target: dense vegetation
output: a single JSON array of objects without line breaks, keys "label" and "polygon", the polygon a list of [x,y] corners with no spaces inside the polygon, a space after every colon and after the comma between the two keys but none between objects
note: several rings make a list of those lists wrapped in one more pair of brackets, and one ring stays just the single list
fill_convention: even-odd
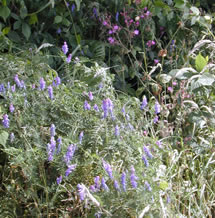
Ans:
[{"label": "dense vegetation", "polygon": [[184,217],[215,217],[215,185],[214,181],[215,151],[215,88],[215,73],[214,55],[215,51],[214,20],[214,1],[162,0],[102,0],[98,1],[82,0],[37,0],[33,1],[17,0],[2,0],[0,4],[0,170],[0,213],[2,217]]}]

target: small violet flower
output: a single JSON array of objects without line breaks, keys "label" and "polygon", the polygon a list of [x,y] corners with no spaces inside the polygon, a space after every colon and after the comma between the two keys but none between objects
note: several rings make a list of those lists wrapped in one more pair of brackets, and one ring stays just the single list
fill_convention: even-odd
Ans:
[{"label": "small violet flower", "polygon": [[80,199],[82,202],[84,200],[86,195],[85,191],[85,187],[83,185],[79,184],[77,186]]},{"label": "small violet flower", "polygon": [[90,101],[92,101],[94,97],[93,96],[92,92],[89,92],[88,95]]},{"label": "small violet flower", "polygon": [[115,136],[119,136],[120,134],[120,130],[118,125],[116,125],[115,128]]},{"label": "small violet flower", "polygon": [[143,99],[140,109],[143,110],[147,105],[148,104],[146,96],[144,96]]},{"label": "small violet flower", "polygon": [[59,154],[61,150],[62,140],[60,137],[57,139],[58,146],[57,149],[57,154]]},{"label": "small violet flower", "polygon": [[51,124],[50,131],[50,136],[53,137],[55,136],[55,129],[56,129],[54,124]]},{"label": "small violet flower", "polygon": [[18,74],[16,74],[14,78],[14,80],[16,84],[20,89],[22,85],[19,79]]},{"label": "small violet flower", "polygon": [[124,171],[121,176],[121,181],[122,187],[124,192],[126,192],[126,174]]},{"label": "small violet flower", "polygon": [[3,119],[2,123],[5,128],[9,128],[9,124],[10,122],[7,114],[5,114],[4,116],[3,114]]},{"label": "small violet flower", "polygon": [[74,155],[76,149],[76,145],[71,144],[68,148],[67,151],[66,155],[64,157],[65,162],[68,166],[69,163],[72,159]]},{"label": "small violet flower", "polygon": [[48,86],[48,91],[49,97],[52,101],[54,98],[53,94],[53,90],[52,86]]},{"label": "small violet flower", "polygon": [[56,179],[58,186],[62,181],[62,176],[61,176]]},{"label": "small violet flower", "polygon": [[67,63],[70,63],[71,61],[72,56],[73,55],[69,54],[66,60]]},{"label": "small violet flower", "polygon": [[142,159],[146,167],[150,166],[149,165],[147,158],[146,158],[143,154]]},{"label": "small violet flower", "polygon": [[137,179],[138,181],[138,178],[135,174],[135,170],[133,166],[132,165],[131,170],[130,181],[133,188],[137,188],[137,184],[138,185],[136,181]]},{"label": "small violet flower", "polygon": [[99,112],[99,109],[96,103],[94,106],[95,107],[93,107],[96,112]]},{"label": "small violet flower", "polygon": [[118,191],[120,191],[120,187],[117,181],[118,180],[114,180],[114,188]]},{"label": "small violet flower", "polygon": [[40,86],[40,90],[44,90],[46,86],[46,82],[45,82],[44,78],[40,78],[40,82],[39,80]]},{"label": "small violet flower", "polygon": [[11,102],[9,109],[11,113],[13,113],[15,109],[12,103]]},{"label": "small violet flower", "polygon": [[150,151],[147,146],[143,146],[143,150],[147,156],[148,158],[153,159],[153,157]]},{"label": "small violet flower", "polygon": [[103,160],[103,166],[105,170],[111,179],[113,180],[112,169],[110,164],[109,164]]},{"label": "small violet flower", "polygon": [[139,35],[139,30],[134,30],[134,35]]},{"label": "small violet flower", "polygon": [[85,99],[84,106],[84,110],[90,110],[91,108],[91,107],[87,101]]},{"label": "small violet flower", "polygon": [[103,177],[102,177],[101,181],[101,185],[104,190],[106,191],[110,190],[109,189]]},{"label": "small violet flower", "polygon": [[84,135],[84,132],[82,130],[79,136],[79,142],[81,145],[82,141]]},{"label": "small violet flower", "polygon": [[66,41],[65,40],[63,47],[62,45],[62,50],[65,55],[68,53],[68,46]]},{"label": "small violet flower", "polygon": [[158,59],[154,59],[154,63],[156,66],[159,62],[159,60]]},{"label": "small violet flower", "polygon": [[155,106],[155,114],[159,114],[161,110],[161,108],[160,104],[156,101]]},{"label": "small violet flower", "polygon": [[76,164],[72,164],[74,165],[69,165],[65,173],[65,177],[66,177],[70,176],[68,175],[72,173],[72,170],[73,172],[76,167]]}]

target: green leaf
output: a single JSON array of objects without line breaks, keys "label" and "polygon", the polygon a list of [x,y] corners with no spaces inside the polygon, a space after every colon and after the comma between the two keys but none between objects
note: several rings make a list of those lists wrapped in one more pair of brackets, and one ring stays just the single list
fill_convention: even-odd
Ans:
[{"label": "green leaf", "polygon": [[19,29],[21,25],[21,21],[16,21],[15,23],[14,21],[13,28],[15,30]]},{"label": "green leaf", "polygon": [[161,189],[165,191],[168,187],[169,186],[167,182],[165,181],[161,181],[159,186],[160,188]]},{"label": "green leaf", "polygon": [[197,71],[200,72],[204,69],[203,68],[207,65],[208,62],[206,57],[205,59],[201,54],[202,53],[199,53],[195,60],[195,66]]},{"label": "green leaf", "polygon": [[210,86],[214,83],[215,79],[214,76],[208,73],[207,73],[205,74],[204,74],[200,77],[199,78],[197,81],[198,82],[202,85],[205,86]]},{"label": "green leaf", "polygon": [[54,24],[55,22],[57,24],[62,22],[63,18],[60,16],[56,16],[54,20]]},{"label": "green leaf", "polygon": [[159,77],[159,79],[162,83],[166,84],[165,83],[171,82],[169,81],[173,78],[169,75],[165,74],[161,74]]},{"label": "green leaf", "polygon": [[7,35],[10,31],[10,27],[5,27],[2,31],[3,35]]},{"label": "green leaf", "polygon": [[23,19],[27,16],[28,12],[26,7],[22,7],[20,10],[20,17]]},{"label": "green leaf", "polygon": [[38,20],[37,13],[36,15],[35,13],[31,15],[29,20],[29,24],[32,25],[36,24],[37,22],[38,24]]},{"label": "green leaf", "polygon": [[31,34],[31,30],[30,26],[26,23],[22,23],[22,32],[23,34],[26,38],[28,40]]},{"label": "green leaf", "polygon": [[0,8],[0,17],[2,17],[6,23],[6,20],[9,16],[11,11],[10,10],[7,6],[3,6],[1,7]]},{"label": "green leaf", "polygon": [[10,31],[8,34],[9,39],[13,41],[19,43],[17,42],[21,42],[21,39],[17,32],[13,31]]},{"label": "green leaf", "polygon": [[82,0],[75,0],[76,5],[77,7],[77,11],[81,10],[80,9],[80,4]]},{"label": "green leaf", "polygon": [[6,145],[7,140],[9,136],[9,135],[6,131],[2,131],[4,132],[0,133],[0,144],[4,146]]}]

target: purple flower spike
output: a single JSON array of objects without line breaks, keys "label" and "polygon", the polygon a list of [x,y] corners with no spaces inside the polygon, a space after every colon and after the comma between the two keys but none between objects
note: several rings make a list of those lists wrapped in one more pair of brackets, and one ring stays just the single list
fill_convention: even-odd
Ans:
[{"label": "purple flower spike", "polygon": [[147,148],[149,147],[143,146],[143,150],[147,156],[148,158],[153,159],[153,157],[149,149]]},{"label": "purple flower spike", "polygon": [[101,182],[102,188],[106,191],[110,190],[109,189],[103,177],[101,180]]},{"label": "purple flower spike", "polygon": [[152,190],[151,186],[150,185],[146,180],[145,182],[145,186],[147,190],[151,192]]},{"label": "purple flower spike", "polygon": [[54,80],[53,82],[53,86],[59,86],[61,84],[61,80],[60,77],[57,76]]},{"label": "purple flower spike", "polygon": [[120,130],[118,125],[116,125],[115,128],[115,136],[119,136],[120,134]]},{"label": "purple flower spike", "polygon": [[130,181],[133,188],[137,188],[137,184],[138,185],[136,181],[137,179],[138,181],[138,178],[135,174],[135,170],[133,166],[132,165],[131,170]]},{"label": "purple flower spike", "polygon": [[119,18],[119,12],[117,12],[116,15],[115,20],[116,18],[116,22],[118,22]]},{"label": "purple flower spike", "polygon": [[48,159],[49,161],[53,161],[55,148],[56,148],[56,142],[54,138],[55,137],[51,137],[50,143],[47,144]]},{"label": "purple flower spike", "polygon": [[157,122],[158,122],[159,118],[160,117],[156,116],[155,117],[153,121],[155,125]]},{"label": "purple flower spike", "polygon": [[22,85],[19,79],[18,74],[16,74],[14,78],[14,80],[16,84],[20,89]]},{"label": "purple flower spike", "polygon": [[92,101],[94,97],[93,96],[92,92],[89,92],[88,95],[90,101]]},{"label": "purple flower spike", "polygon": [[121,182],[123,189],[124,192],[126,192],[126,174],[124,171],[121,176]]},{"label": "purple flower spike", "polygon": [[99,112],[99,109],[97,105],[95,103],[94,107],[93,107],[96,112]]},{"label": "purple flower spike", "polygon": [[69,165],[65,173],[65,176],[68,177],[70,173],[71,175],[72,172],[72,170],[73,172],[76,167],[76,164],[72,164],[74,165]]},{"label": "purple flower spike", "polygon": [[147,105],[148,104],[146,96],[144,96],[143,99],[140,109],[143,110]]},{"label": "purple flower spike", "polygon": [[5,89],[4,84],[0,84],[0,93],[3,93],[4,94],[6,90]]},{"label": "purple flower spike", "polygon": [[74,12],[75,8],[75,4],[73,2],[71,9],[72,12]]},{"label": "purple flower spike", "polygon": [[71,61],[72,56],[73,55],[69,54],[66,60],[67,63],[70,63]]},{"label": "purple flower spike", "polygon": [[56,136],[55,135],[55,129],[56,129],[54,124],[51,124],[50,131],[51,138],[52,137]]},{"label": "purple flower spike", "polygon": [[61,176],[57,178],[57,181],[56,179],[58,186],[62,181],[62,176]]},{"label": "purple flower spike", "polygon": [[9,109],[11,113],[13,113],[15,109],[12,103],[11,102]]},{"label": "purple flower spike", "polygon": [[74,155],[76,149],[76,145],[71,144],[68,148],[66,155],[64,156],[65,162],[68,166],[69,163],[72,159]]},{"label": "purple flower spike", "polygon": [[2,123],[5,128],[9,128],[9,124],[10,122],[7,114],[5,114],[4,116],[3,114],[3,119]]},{"label": "purple flower spike", "polygon": [[53,94],[53,90],[52,86],[48,86],[48,91],[49,97],[52,101],[54,98]]},{"label": "purple flower spike", "polygon": [[82,130],[79,136],[79,142],[81,145],[82,141],[84,135],[84,132]]},{"label": "purple flower spike", "polygon": [[95,188],[99,190],[100,188],[100,177],[98,176],[97,175],[94,179],[95,184]]},{"label": "purple flower spike", "polygon": [[97,192],[97,189],[96,191],[95,185],[91,185],[90,188],[91,192]]},{"label": "purple flower spike", "polygon": [[161,108],[160,104],[156,101],[155,106],[155,114],[159,114],[161,110]]},{"label": "purple flower spike", "polygon": [[84,200],[86,195],[85,191],[85,187],[83,185],[79,184],[77,186],[80,199],[82,202]]},{"label": "purple flower spike", "polygon": [[14,86],[11,86],[11,91],[14,93],[16,89],[16,85],[12,85]]},{"label": "purple flower spike", "polygon": [[118,191],[120,191],[120,187],[117,180],[114,180],[114,188]]},{"label": "purple flower spike", "polygon": [[64,42],[64,45],[62,46],[62,50],[65,55],[68,53],[68,47],[67,42]]},{"label": "purple flower spike", "polygon": [[110,164],[109,164],[103,160],[103,166],[105,170],[111,179],[113,180],[112,169]]},{"label": "purple flower spike", "polygon": [[84,106],[84,110],[90,110],[91,108],[91,107],[87,101],[85,99]]},{"label": "purple flower spike", "polygon": [[150,166],[149,165],[147,158],[146,158],[143,154],[142,159],[146,167]]},{"label": "purple flower spike", "polygon": [[40,78],[40,83],[39,81],[40,85],[40,90],[44,90],[46,86],[46,82],[45,82],[44,78]]}]

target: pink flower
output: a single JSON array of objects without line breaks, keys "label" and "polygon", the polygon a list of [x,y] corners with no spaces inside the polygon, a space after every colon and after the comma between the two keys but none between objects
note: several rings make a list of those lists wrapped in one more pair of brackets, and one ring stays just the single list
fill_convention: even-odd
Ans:
[{"label": "pink flower", "polygon": [[173,92],[173,88],[172,87],[168,87],[168,90],[171,94]]},{"label": "pink flower", "polygon": [[137,35],[139,35],[139,30],[134,30],[134,34]]},{"label": "pink flower", "polygon": [[114,25],[113,29],[116,30],[120,29],[119,28],[119,26],[115,25]]},{"label": "pink flower", "polygon": [[158,59],[154,59],[154,64],[156,64],[156,66],[159,62],[159,60]]},{"label": "pink flower", "polygon": [[111,30],[110,29],[108,33],[111,34],[114,32]]},{"label": "pink flower", "polygon": [[108,40],[110,44],[114,44],[115,41],[113,37],[108,37]]},{"label": "pink flower", "polygon": [[103,21],[103,25],[106,26],[107,25],[107,21]]}]

